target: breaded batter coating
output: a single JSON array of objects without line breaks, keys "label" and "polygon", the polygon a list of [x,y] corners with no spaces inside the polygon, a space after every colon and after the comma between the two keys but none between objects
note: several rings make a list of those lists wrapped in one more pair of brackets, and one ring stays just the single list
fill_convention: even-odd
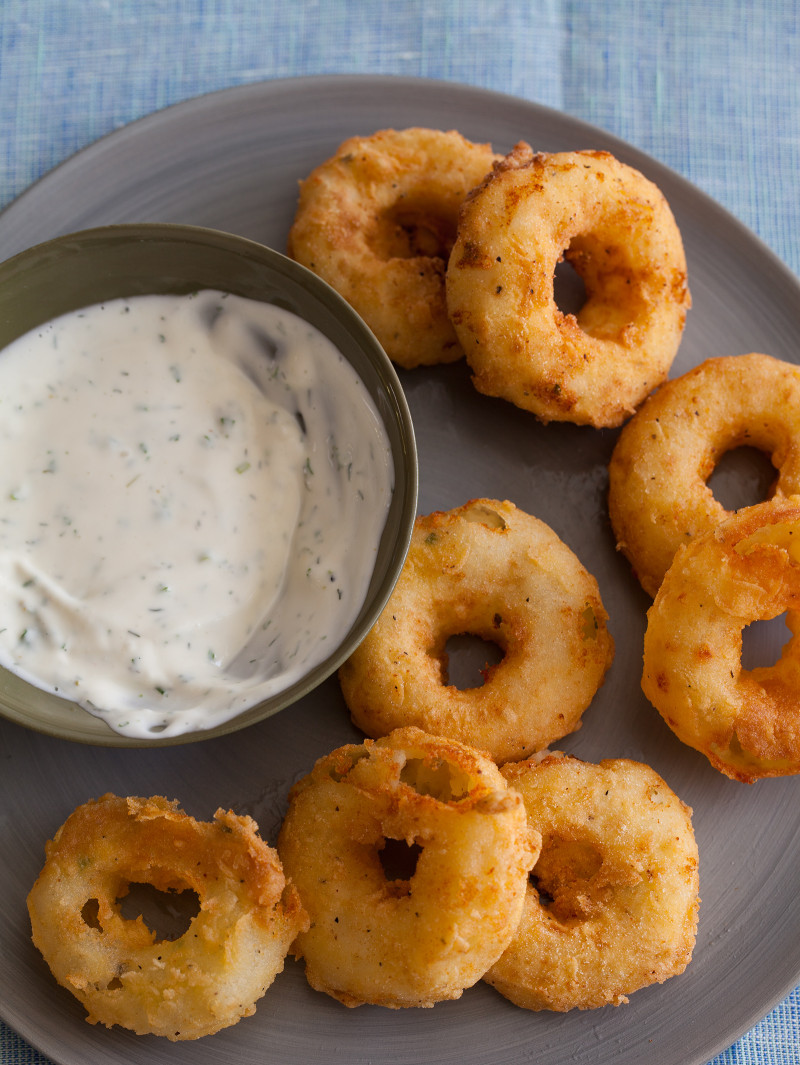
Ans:
[{"label": "breaded batter coating", "polygon": [[[671,210],[659,189],[639,172],[601,151],[536,153],[522,141],[469,196],[460,214],[457,237],[447,269],[447,307],[480,392],[508,400],[543,421],[566,421],[600,427],[620,425],[667,375],[679,345],[690,300],[682,240]],[[587,299],[577,314],[563,314],[554,298],[555,269],[565,257],[583,280]]]},{"label": "breaded batter coating", "polygon": [[530,825],[542,833],[542,852],[531,874],[522,919],[513,942],[484,979],[514,1003],[527,1009],[564,1011],[622,1004],[633,991],[684,972],[693,953],[698,911],[698,853],[691,822],[691,812],[651,767],[625,759],[605,760],[594,766],[571,757],[552,755],[541,760],[503,766],[504,777],[523,795]]},{"label": "breaded batter coating", "polygon": [[[309,929],[298,937],[294,951],[305,959],[309,984],[351,1007],[367,1003],[393,1008],[433,1006],[438,1001],[456,999],[498,959],[514,934],[521,913],[528,873],[539,851],[540,837],[528,829],[522,798],[510,788],[489,758],[465,746],[408,727],[375,742],[344,746],[318,761],[311,773],[295,786],[277,845],[288,876],[296,883],[312,921]],[[388,853],[404,847],[407,868],[399,872],[384,865]]]},{"label": "breaded batter coating", "polygon": [[403,130],[382,130],[369,136],[349,138],[301,183],[298,207],[288,241],[288,255],[323,278],[346,299],[368,324],[392,360],[404,368],[456,361],[464,355],[446,310],[445,269],[455,237],[459,209],[467,193],[484,178],[498,157],[487,144],[473,144],[457,132],[412,128]]},{"label": "breaded batter coating", "polygon": [[725,452],[747,444],[768,454],[778,473],[772,492],[780,497],[800,493],[800,368],[761,353],[744,355],[712,358],[661,387],[622,430],[610,462],[609,510],[619,549],[628,557],[643,588],[654,597],[678,547],[730,516],[706,483]]},{"label": "breaded batter coating", "polygon": [[[679,549],[650,609],[644,643],[643,691],[676,735],[688,745],[702,752],[716,768],[731,778],[750,783],[758,779],[800,773],[800,496],[777,499],[743,509]],[[742,633],[746,625],[784,615],[791,636],[776,664],[748,670],[741,665]]]},{"label": "breaded batter coating", "polygon": [[[110,794],[77,807],[47,845],[45,866],[27,898],[34,940],[56,978],[87,1008],[89,1024],[120,1025],[139,1034],[157,1034],[173,1041],[194,1039],[216,1032],[253,1013],[257,1002],[282,969],[291,941],[308,922],[295,889],[287,885],[276,853],[259,837],[253,819],[218,810],[213,823],[198,822],[165,798],[121,798]],[[183,935],[171,941],[158,939],[141,918],[125,919],[118,904],[134,883],[148,884],[160,891],[195,891],[200,909]]]},{"label": "breaded batter coating", "polygon": [[[523,758],[576,730],[613,660],[614,646],[596,581],[550,527],[506,501],[478,499],[452,510],[417,518],[406,563],[389,602],[367,637],[340,669],[340,684],[355,724],[373,738],[410,724],[488,751],[497,763]],[[468,633],[499,646],[503,660],[484,671],[483,685],[462,690],[448,682],[446,645],[449,637]]]}]

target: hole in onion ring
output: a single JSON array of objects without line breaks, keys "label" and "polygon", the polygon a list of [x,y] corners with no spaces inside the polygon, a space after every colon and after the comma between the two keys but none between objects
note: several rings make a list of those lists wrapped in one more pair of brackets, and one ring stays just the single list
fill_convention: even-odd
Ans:
[{"label": "hole in onion ring", "polygon": [[[572,311],[581,330],[591,337],[601,340],[623,340],[629,327],[648,312],[648,302],[643,293],[630,259],[629,249],[611,239],[607,240],[602,231],[578,234],[564,251],[564,259],[575,271],[584,286],[584,299],[577,311]],[[579,299],[579,293],[573,293],[572,300]]]},{"label": "hole in onion ring", "polygon": [[740,446],[732,449],[723,454],[706,483],[719,503],[727,510],[732,511],[759,503],[768,498],[776,476],[776,471],[767,454],[756,448],[748,446]]},{"label": "hole in onion ring", "polygon": [[332,779],[337,782],[344,780],[356,764],[361,760],[369,757],[369,753],[364,746],[356,749],[348,751],[345,756],[341,757],[337,763],[329,767],[329,773]]},{"label": "hole in onion ring", "polygon": [[485,682],[487,672],[494,666],[501,662],[504,656],[502,648],[496,643],[471,634],[460,634],[449,637],[445,646],[447,683],[461,690],[466,690],[481,687]]},{"label": "hole in onion ring", "polygon": [[445,803],[460,799],[469,793],[471,782],[469,775],[458,767],[442,760],[430,764],[421,758],[408,758],[400,771],[400,782],[412,788],[420,794],[430,796]]},{"label": "hole in onion ring", "polygon": [[185,933],[201,909],[198,894],[191,889],[162,891],[147,883],[131,882],[128,886],[128,891],[116,900],[123,918],[133,920],[140,916],[147,927],[155,934],[157,942],[177,940]]},{"label": "hole in onion ring", "polygon": [[386,879],[398,888],[402,885],[406,888],[403,893],[408,894],[410,890],[409,882],[414,875],[422,847],[415,843],[409,844],[404,840],[400,840],[386,837],[379,852],[379,857]]},{"label": "hole in onion ring", "polygon": [[86,901],[81,911],[81,917],[88,927],[100,930],[101,926],[98,918],[99,910],[99,902],[95,897]]},{"label": "hole in onion ring", "polygon": [[546,889],[543,885],[542,881],[532,870],[529,874],[529,880],[531,884],[536,890],[539,904],[548,909],[554,902],[554,897],[548,893]]},{"label": "hole in onion ring", "polygon": [[537,891],[540,903],[559,921],[584,920],[592,913],[599,888],[596,878],[603,864],[603,856],[591,842],[550,836],[544,840],[540,856],[529,876],[530,881]]},{"label": "hole in onion ring", "polygon": [[554,287],[553,294],[556,305],[563,315],[572,314],[576,317],[586,302],[587,295],[583,280],[578,272],[567,259],[563,259],[556,266],[554,274]]},{"label": "hole in onion ring", "polygon": [[468,522],[480,523],[491,529],[505,530],[507,526],[505,519],[495,509],[480,503],[475,503],[463,509],[463,519]]},{"label": "hole in onion ring", "polygon": [[742,643],[741,666],[746,670],[774,666],[781,656],[781,649],[791,635],[786,625],[786,613],[765,621],[753,621],[742,630]]},{"label": "hole in onion ring", "polygon": [[434,203],[414,202],[404,199],[381,214],[367,243],[379,258],[385,260],[394,259],[429,258],[447,261],[456,238],[457,218]]}]

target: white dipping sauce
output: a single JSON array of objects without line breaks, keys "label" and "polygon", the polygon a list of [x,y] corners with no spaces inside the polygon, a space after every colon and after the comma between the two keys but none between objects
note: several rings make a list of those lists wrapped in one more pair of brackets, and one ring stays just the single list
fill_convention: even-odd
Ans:
[{"label": "white dipping sauce", "polygon": [[0,663],[33,684],[75,701],[129,737],[172,736],[215,726],[285,688],[332,651],[356,618],[366,593],[392,492],[392,460],[384,425],[354,369],[319,331],[287,310],[224,293],[205,291],[193,296],[140,296],[98,305],[65,315],[15,341],[0,354]]}]

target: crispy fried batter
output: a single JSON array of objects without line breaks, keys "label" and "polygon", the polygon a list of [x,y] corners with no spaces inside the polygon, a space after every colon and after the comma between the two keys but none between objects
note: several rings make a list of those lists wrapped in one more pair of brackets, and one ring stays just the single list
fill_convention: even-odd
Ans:
[{"label": "crispy fried batter", "polygon": [[714,497],[706,482],[725,452],[746,445],[765,451],[778,471],[773,493],[785,496],[800,492],[800,368],[763,354],[754,353],[710,359],[660,388],[622,430],[610,463],[609,511],[620,550],[628,557],[643,588],[654,597],[678,547],[731,514]]},{"label": "crispy fried batter", "polygon": [[[650,609],[644,645],[643,691],[679,739],[705,754],[713,766],[731,778],[750,783],[760,778],[800,773],[800,496],[777,499],[744,509],[679,548]],[[752,622],[778,617],[784,613],[792,636],[775,665],[746,670],[741,663],[743,629]]]},{"label": "crispy fried batter", "polygon": [[698,854],[689,810],[651,767],[625,759],[606,760],[594,765],[554,754],[541,760],[506,765],[501,772],[524,798],[530,825],[542,833],[542,850],[531,876],[522,918],[513,942],[484,978],[513,1003],[532,1010],[564,1011],[624,1003],[631,992],[681,973],[689,963],[694,946],[698,908]]},{"label": "crispy fried batter", "polygon": [[[290,943],[307,922],[295,889],[287,885],[276,853],[259,838],[253,819],[218,810],[213,823],[199,823],[164,798],[120,798],[109,794],[76,808],[46,847],[46,863],[27,900],[34,940],[59,983],[73,993],[87,1009],[89,1023],[118,1024],[139,1034],[154,1033],[174,1041],[193,1039],[213,1033],[254,1012],[255,1004],[282,969]],[[146,883],[161,891],[195,891],[200,909],[186,933],[173,941],[159,941],[141,918],[125,920],[118,905],[133,883]]]},{"label": "crispy fried batter", "polygon": [[[540,837],[527,828],[523,804],[488,758],[460,744],[410,728],[398,730],[383,739],[343,747],[318,761],[312,772],[295,786],[277,845],[287,873],[297,885],[312,921],[309,930],[298,937],[294,950],[305,959],[308,983],[349,1006],[371,1003],[393,1008],[424,1006],[461,996],[463,989],[475,983],[508,945],[519,920],[528,872],[538,854]],[[396,840],[418,852],[415,866],[397,875],[383,866],[381,858]]]},{"label": "crispy fried batter", "polygon": [[[341,686],[355,724],[373,738],[407,724],[487,750],[497,762],[525,757],[580,727],[580,719],[602,682],[613,657],[613,645],[597,583],[558,536],[544,523],[506,502],[479,498],[449,512],[438,512],[417,518],[407,559],[395,590],[377,623],[339,672]],[[502,661],[486,670],[483,686],[461,690],[448,682],[446,644],[451,635],[470,634],[498,645],[504,653]]]},{"label": "crispy fried batter", "polygon": [[413,128],[404,130],[384,130],[367,137],[354,137],[342,143],[335,155],[317,167],[301,185],[298,208],[288,241],[288,254],[332,285],[367,322],[390,357],[404,368],[454,361],[463,355],[447,313],[444,276],[447,261],[455,236],[459,208],[469,190],[479,183],[498,157],[488,145],[473,144],[456,132]]},{"label": "crispy fried batter", "polygon": [[[682,239],[669,207],[660,190],[637,171],[601,151],[535,153],[521,142],[468,197],[460,215],[457,238],[449,260],[446,283],[448,309],[480,392],[507,399],[546,422],[556,419],[599,427],[620,425],[653,389],[665,379],[678,348],[690,299]],[[554,296],[555,269],[565,257],[583,279],[587,300],[577,315],[561,313]]]}]

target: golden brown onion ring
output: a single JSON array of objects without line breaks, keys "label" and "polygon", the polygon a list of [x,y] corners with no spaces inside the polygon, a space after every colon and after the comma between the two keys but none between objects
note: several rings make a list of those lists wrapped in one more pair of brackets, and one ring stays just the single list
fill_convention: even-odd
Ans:
[{"label": "golden brown onion ring", "polygon": [[[528,872],[538,854],[539,836],[528,830],[522,801],[489,759],[468,747],[409,728],[361,745],[348,745],[319,760],[310,774],[294,787],[277,845],[287,874],[297,885],[311,919],[310,928],[298,937],[294,950],[305,959],[308,983],[350,1007],[370,1003],[392,1008],[430,1006],[444,999],[455,999],[478,980],[509,944],[521,912]],[[410,866],[399,873],[381,862],[396,848],[404,848]]]},{"label": "golden brown onion ring", "polygon": [[463,355],[447,313],[444,280],[447,260],[455,237],[459,209],[468,191],[481,181],[497,157],[489,145],[471,143],[458,133],[411,127],[404,130],[384,130],[367,137],[354,137],[342,143],[335,155],[317,167],[301,185],[298,207],[288,242],[288,254],[332,285],[367,322],[390,357],[404,368],[455,361]]},{"label": "golden brown onion ring", "polygon": [[694,945],[698,907],[698,853],[691,823],[691,812],[651,767],[625,759],[604,761],[594,766],[570,757],[554,756],[508,765],[501,770],[511,786],[522,792],[530,825],[542,833],[542,851],[531,875],[523,915],[512,944],[484,978],[513,1003],[528,1009],[564,1011],[622,1004],[633,991],[681,973],[690,961]]},{"label": "golden brown onion ring", "polygon": [[[649,611],[645,637],[642,689],[673,731],[685,743],[703,753],[724,775],[742,781],[800,773],[800,496],[769,501],[740,511],[679,549]],[[791,636],[776,664],[747,670],[741,664],[742,632],[749,623],[776,618],[785,612]]]},{"label": "golden brown onion ring", "polygon": [[678,547],[730,515],[706,484],[723,454],[744,444],[766,452],[779,473],[772,492],[785,496],[800,492],[800,368],[763,354],[754,353],[710,359],[660,388],[622,430],[610,462],[609,510],[619,549],[626,555],[644,589],[654,597]]},{"label": "golden brown onion ring", "polygon": [[[567,421],[600,427],[620,425],[666,376],[679,346],[689,299],[683,243],[669,207],[660,190],[641,174],[605,152],[590,151],[536,154],[523,142],[469,196],[462,210],[447,273],[447,305],[479,392],[509,400],[544,421]],[[587,300],[577,315],[561,313],[553,296],[555,269],[565,257],[583,279]]]},{"label": "golden brown onion ring", "polygon": [[[87,1008],[89,1023],[116,1024],[140,1034],[153,1033],[174,1041],[194,1039],[215,1032],[254,1012],[256,1003],[282,969],[289,945],[307,921],[294,888],[287,885],[276,853],[259,838],[253,819],[218,810],[213,823],[199,823],[163,797],[144,799],[107,795],[76,808],[46,847],[46,864],[27,898],[34,940],[57,980]],[[186,932],[174,941],[159,940],[140,918],[124,919],[118,903],[135,883],[150,884],[159,891],[194,891],[200,908]]]},{"label": "golden brown onion ring", "polygon": [[[580,718],[600,686],[613,657],[613,645],[597,583],[549,526],[505,501],[479,499],[447,512],[438,512],[417,518],[406,563],[390,600],[370,633],[339,671],[341,687],[355,724],[370,736],[379,736],[408,723],[488,751],[497,762],[525,757],[580,727]],[[462,690],[448,682],[446,645],[450,636],[468,633],[495,644],[505,653],[501,661],[484,672],[484,685]]]}]

